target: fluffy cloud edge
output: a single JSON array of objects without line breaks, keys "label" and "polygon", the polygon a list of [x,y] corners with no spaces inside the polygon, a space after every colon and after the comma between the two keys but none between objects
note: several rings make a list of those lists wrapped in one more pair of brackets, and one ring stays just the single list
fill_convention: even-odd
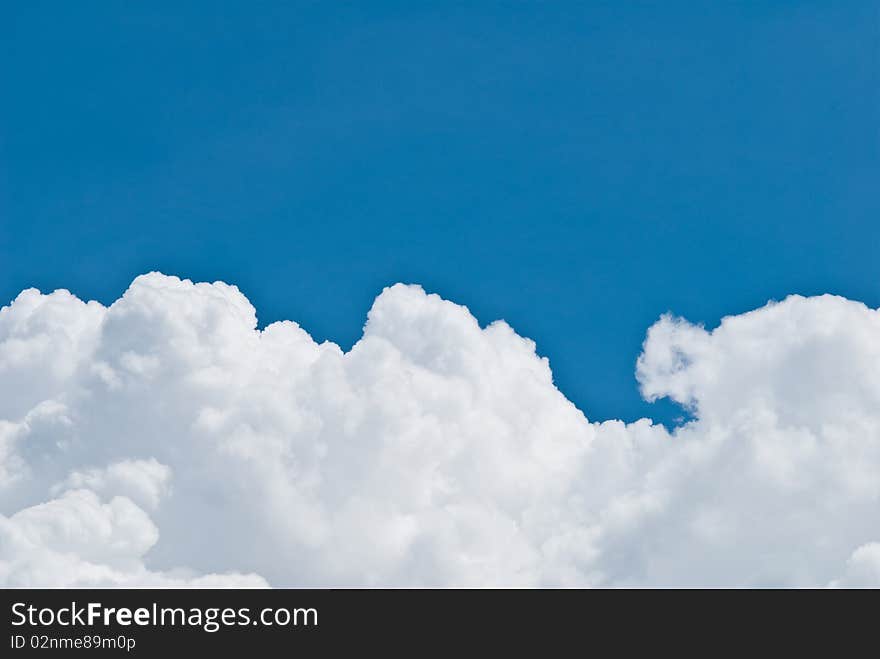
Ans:
[{"label": "fluffy cloud edge", "polygon": [[467,309],[410,285],[385,288],[370,310],[362,339],[347,353],[332,343],[317,344],[296,322],[284,321],[257,330],[256,311],[234,285],[198,283],[154,273],[138,277],[122,297],[108,307],[59,291],[46,295],[29,288],[0,311],[0,579],[6,585],[577,585],[876,585],[880,452],[880,314],[862,304],[833,296],[789,298],[725,320],[712,331],[666,315],[649,329],[635,373],[647,400],[668,397],[693,411],[693,421],[671,431],[650,421],[592,423],[554,387],[549,362],[501,320],[483,329]]}]

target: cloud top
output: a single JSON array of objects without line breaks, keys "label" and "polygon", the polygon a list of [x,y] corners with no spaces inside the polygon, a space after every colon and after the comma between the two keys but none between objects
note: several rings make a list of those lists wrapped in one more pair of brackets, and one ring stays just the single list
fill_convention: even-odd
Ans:
[{"label": "cloud top", "polygon": [[0,582],[9,585],[477,585],[878,585],[877,554],[880,525],[880,312],[840,297],[795,297],[725,320],[711,331],[667,315],[649,329],[636,374],[646,399],[668,397],[693,411],[693,420],[672,432],[648,420],[591,422],[555,388],[548,360],[537,356],[535,344],[499,320],[483,329],[467,309],[410,285],[385,288],[370,311],[361,340],[347,353],[331,342],[318,344],[295,322],[278,322],[259,331],[253,307],[235,286],[192,282],[153,273],[137,278],[123,296],[108,308],[59,290],[47,295],[28,289],[0,311]]}]

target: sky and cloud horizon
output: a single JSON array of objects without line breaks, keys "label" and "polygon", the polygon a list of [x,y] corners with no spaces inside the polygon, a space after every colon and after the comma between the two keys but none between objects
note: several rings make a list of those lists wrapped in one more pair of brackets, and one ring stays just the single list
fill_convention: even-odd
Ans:
[{"label": "sky and cloud horizon", "polygon": [[364,6],[304,2],[212,3],[21,3],[0,10],[0,306],[0,582],[9,585],[155,584],[160,585],[876,585],[878,574],[880,221],[880,18],[876,2],[418,3],[383,0]]},{"label": "sky and cloud horizon", "polygon": [[[878,150],[877,19],[875,2],[839,3],[640,3],[622,7],[596,3],[483,3],[478,7],[383,2],[334,8],[308,3],[225,3],[222,13],[211,3],[155,3],[143,8],[98,2],[86,8],[39,2],[7,8],[0,29],[6,94],[0,112],[0,300],[9,301],[24,287],[67,288],[108,305],[139,275],[154,269],[199,281],[228,280],[242,287],[260,310],[261,323],[296,317],[315,337],[351,347],[374,296],[392,281],[414,281],[466,305],[480,318],[504,318],[539,343],[554,362],[557,380],[578,406],[630,421],[648,414],[671,422],[680,411],[664,402],[647,406],[629,374],[647,326],[668,310],[713,327],[726,314],[741,313],[790,294],[836,294],[880,306]],[[601,382],[579,377],[584,369],[603,372]]]}]

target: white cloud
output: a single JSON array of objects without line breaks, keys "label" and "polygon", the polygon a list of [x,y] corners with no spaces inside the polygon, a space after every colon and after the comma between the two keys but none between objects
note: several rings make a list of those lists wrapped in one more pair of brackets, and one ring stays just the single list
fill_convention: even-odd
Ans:
[{"label": "white cloud", "polygon": [[196,576],[185,570],[162,573],[147,571],[141,558],[158,540],[158,530],[143,510],[125,497],[114,497],[104,504],[91,490],[69,490],[59,498],[26,508],[7,518],[0,516],[0,581],[9,586],[54,587],[93,586],[208,586],[217,585],[240,586],[263,586],[265,582],[257,576],[235,574]]},{"label": "white cloud", "polygon": [[153,510],[157,508],[162,499],[166,497],[170,490],[171,471],[169,467],[158,462],[153,458],[146,460],[125,460],[111,464],[103,468],[94,468],[81,471],[73,470],[65,481],[52,487],[53,493],[63,492],[67,490],[85,488],[100,494],[123,494],[146,508]]},{"label": "white cloud", "polygon": [[880,531],[880,312],[837,297],[794,298],[725,320],[713,332],[667,316],[650,328],[636,374],[647,399],[667,396],[691,409],[695,420],[671,433],[649,421],[592,423],[554,387],[548,362],[502,321],[482,329],[467,309],[402,284],[384,290],[371,309],[362,339],[346,354],[332,343],[317,344],[294,322],[275,323],[258,332],[254,308],[235,287],[150,274],[139,278],[111,307],[82,302],[63,290],[46,296],[29,289],[0,312],[0,581],[10,585],[261,583],[256,573],[275,585],[854,585],[876,583]]},{"label": "white cloud", "polygon": [[842,579],[834,581],[832,585],[838,587],[861,587],[880,588],[880,543],[873,542],[862,546],[856,549],[847,562],[846,570]]}]

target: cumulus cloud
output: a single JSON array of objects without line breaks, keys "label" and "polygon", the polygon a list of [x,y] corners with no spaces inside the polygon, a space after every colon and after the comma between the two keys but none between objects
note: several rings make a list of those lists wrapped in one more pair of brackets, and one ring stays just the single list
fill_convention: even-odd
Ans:
[{"label": "cumulus cloud", "polygon": [[880,518],[880,312],[838,297],[791,298],[726,320],[711,331],[670,316],[650,328],[635,372],[646,399],[668,397],[689,409],[693,420],[671,431],[648,420],[592,422],[554,387],[550,365],[503,321],[482,328],[468,310],[414,286],[394,285],[381,293],[369,313],[362,338],[348,353],[331,343],[318,344],[295,322],[279,322],[258,331],[255,309],[234,285],[194,283],[155,273],[137,278],[123,296],[108,308],[63,292],[25,291],[0,312],[0,583],[15,585],[509,585],[613,586],[618,585],[877,585]]}]

